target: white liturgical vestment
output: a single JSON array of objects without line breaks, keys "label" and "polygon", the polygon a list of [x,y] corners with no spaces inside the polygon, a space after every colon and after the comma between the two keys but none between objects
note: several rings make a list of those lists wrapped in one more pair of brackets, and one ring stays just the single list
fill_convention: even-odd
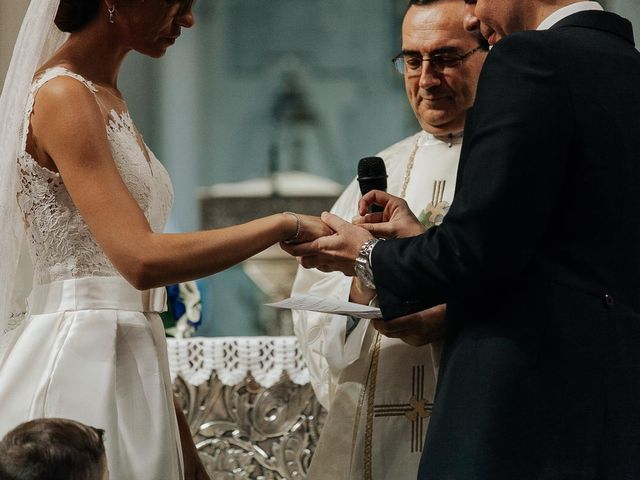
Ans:
[{"label": "white liturgical vestment", "polygon": [[[408,479],[415,480],[429,420],[435,389],[439,357],[438,346],[412,347],[398,339],[384,337],[371,327],[368,320],[361,320],[347,337],[348,317],[313,312],[293,311],[294,327],[307,363],[316,395],[329,412],[309,470],[309,478],[315,480],[390,479],[399,480]],[[398,196],[403,193],[411,209],[428,228],[441,222],[453,198],[462,137],[453,138],[448,142],[442,141],[425,132],[420,132],[395,144],[377,155],[385,160],[388,176],[388,192]],[[291,294],[308,293],[319,296],[348,300],[352,278],[334,272],[329,274],[300,268]],[[350,221],[357,213],[357,203],[361,196],[355,179],[337,201],[331,212]]]}]

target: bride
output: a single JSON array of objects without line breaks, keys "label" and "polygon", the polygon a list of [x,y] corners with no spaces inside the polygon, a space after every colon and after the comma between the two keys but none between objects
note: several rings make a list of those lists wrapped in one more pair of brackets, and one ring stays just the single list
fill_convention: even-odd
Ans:
[{"label": "bride", "polygon": [[[144,142],[131,119],[124,99],[117,86],[118,71],[126,54],[132,50],[158,58],[179,38],[182,29],[194,26],[192,0],[31,0],[0,100],[0,246],[4,256],[0,266],[0,406],[0,437],[22,421],[39,417],[67,417],[105,430],[108,462],[112,480],[208,479],[200,463],[183,414],[173,405],[163,328],[157,312],[164,308],[164,290],[156,287],[214,274],[280,241],[308,241],[330,232],[319,219],[285,212],[226,229],[180,234],[161,234],[173,197],[167,173]],[[33,287],[27,302],[19,293],[18,264],[23,238],[33,267]]]}]

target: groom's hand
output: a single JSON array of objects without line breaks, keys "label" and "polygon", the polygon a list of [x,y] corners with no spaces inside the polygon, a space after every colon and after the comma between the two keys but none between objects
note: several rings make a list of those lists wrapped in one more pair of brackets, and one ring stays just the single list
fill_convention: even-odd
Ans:
[{"label": "groom's hand", "polygon": [[332,214],[325,212],[320,217],[328,227],[335,232],[333,235],[321,237],[309,242],[297,244],[281,244],[282,249],[294,256],[299,257],[300,264],[306,268],[316,268],[324,272],[339,271],[348,276],[354,276],[355,258],[358,256],[360,249],[365,242],[374,236],[366,230],[352,224]]},{"label": "groom's hand", "polygon": [[[382,191],[374,190],[364,195],[359,204],[360,217],[356,217],[352,222],[366,229],[378,238],[403,238],[415,236],[424,233],[425,228],[415,216],[407,204],[405,200]],[[383,212],[373,213],[367,213],[368,209],[372,205],[376,205],[384,208]]]},{"label": "groom's hand", "polygon": [[375,319],[370,322],[372,326],[383,335],[392,338],[397,338],[408,344],[416,347],[425,345],[444,338],[446,325],[446,303],[418,312],[402,317],[387,321],[380,319]]}]

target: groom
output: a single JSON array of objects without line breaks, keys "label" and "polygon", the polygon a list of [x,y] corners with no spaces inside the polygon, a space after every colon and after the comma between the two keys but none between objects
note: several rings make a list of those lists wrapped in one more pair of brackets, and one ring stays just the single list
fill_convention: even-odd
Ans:
[{"label": "groom", "polygon": [[[337,234],[289,249],[306,266],[354,274],[376,288],[382,312],[391,329],[397,318],[436,304],[448,303],[448,333],[435,406],[418,478],[432,480],[615,480],[640,478],[640,170],[640,55],[633,45],[632,25],[625,19],[603,11],[598,3],[561,0],[469,0],[467,24],[479,23],[480,32],[494,45],[480,76],[475,106],[468,116],[456,197],[442,225],[418,237],[380,241],[365,230],[326,213],[323,217]],[[361,215],[369,202],[386,206],[380,222],[368,226],[377,236],[398,237],[415,220],[403,201],[378,191],[363,198]]]}]

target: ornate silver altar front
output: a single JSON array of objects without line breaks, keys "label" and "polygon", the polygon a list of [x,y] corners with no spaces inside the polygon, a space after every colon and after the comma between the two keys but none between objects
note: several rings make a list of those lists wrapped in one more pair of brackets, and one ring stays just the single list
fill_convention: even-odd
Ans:
[{"label": "ornate silver altar front", "polygon": [[195,338],[183,340],[167,339],[174,391],[182,403],[200,454],[213,480],[270,479],[305,479],[310,460],[313,454],[326,413],[316,399],[295,337],[238,337],[234,338]]}]

